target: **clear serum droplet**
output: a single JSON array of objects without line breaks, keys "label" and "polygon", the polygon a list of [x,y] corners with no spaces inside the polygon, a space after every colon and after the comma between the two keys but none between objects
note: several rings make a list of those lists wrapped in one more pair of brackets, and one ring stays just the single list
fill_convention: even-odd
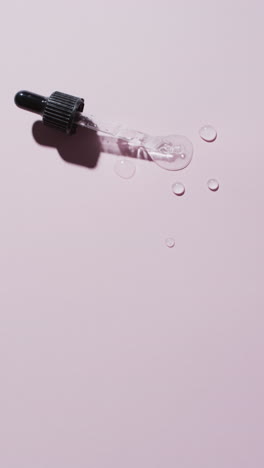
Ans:
[{"label": "clear serum droplet", "polygon": [[218,191],[219,187],[219,184],[217,180],[215,179],[212,179],[208,180],[207,184],[209,189],[214,192]]},{"label": "clear serum droplet", "polygon": [[214,127],[213,127],[209,125],[206,125],[199,129],[199,134],[202,139],[207,142],[212,142],[216,140],[217,136],[217,132]]},{"label": "clear serum droplet", "polygon": [[150,157],[156,164],[164,169],[171,171],[176,171],[181,170],[188,166],[192,160],[193,154],[193,146],[191,142],[185,136],[175,135],[170,135],[163,137],[158,137],[148,138],[146,145],[146,149]]},{"label": "clear serum droplet", "polygon": [[115,165],[114,169],[116,174],[120,177],[125,179],[129,179],[133,177],[136,171],[136,167],[134,163],[134,162],[127,158],[121,157],[119,157],[118,160]]},{"label": "clear serum droplet", "polygon": [[173,248],[175,246],[175,242],[174,238],[167,238],[165,241],[167,247],[169,248]]},{"label": "clear serum droplet", "polygon": [[172,191],[175,195],[180,196],[182,196],[185,192],[185,188],[183,184],[178,182],[177,182],[172,185]]}]

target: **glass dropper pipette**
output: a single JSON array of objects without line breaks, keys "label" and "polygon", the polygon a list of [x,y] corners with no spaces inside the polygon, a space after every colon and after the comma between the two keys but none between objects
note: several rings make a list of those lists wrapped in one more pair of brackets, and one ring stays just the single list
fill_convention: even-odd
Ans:
[{"label": "glass dropper pipette", "polygon": [[138,149],[138,151],[146,151],[150,158],[160,166],[168,170],[177,170],[185,168],[191,161],[193,153],[193,148],[192,144],[186,137],[178,135],[173,135],[154,137],[140,131],[132,130],[121,124],[107,122],[92,115],[87,115],[83,114],[84,104],[84,99],[56,91],[49,97],[44,97],[28,91],[19,91],[15,97],[15,102],[18,107],[41,115],[45,125],[49,126],[68,134],[73,134],[79,126],[113,137],[118,140],[125,142],[130,146]]}]

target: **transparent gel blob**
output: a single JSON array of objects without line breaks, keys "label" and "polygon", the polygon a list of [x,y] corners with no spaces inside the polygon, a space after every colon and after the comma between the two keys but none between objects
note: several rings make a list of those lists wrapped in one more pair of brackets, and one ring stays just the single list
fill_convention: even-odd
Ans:
[{"label": "transparent gel blob", "polygon": [[133,161],[132,162],[129,158],[119,157],[118,156],[118,160],[115,165],[114,169],[116,174],[120,177],[125,179],[129,179],[133,177],[136,171],[136,167]]},{"label": "transparent gel blob", "polygon": [[165,241],[167,247],[169,248],[173,248],[175,246],[175,242],[174,238],[167,238]]},{"label": "transparent gel blob", "polygon": [[174,194],[178,196],[182,196],[185,192],[185,188],[183,184],[178,182],[177,182],[172,185],[172,190]]},{"label": "transparent gel blob", "polygon": [[164,169],[172,171],[180,170],[184,168],[189,165],[192,159],[193,153],[193,144],[184,136],[170,135],[165,137],[157,137],[149,139],[146,143],[145,147],[148,153],[151,158],[156,164]]},{"label": "transparent gel blob", "polygon": [[207,183],[208,187],[210,190],[215,192],[216,191],[219,189],[219,182],[215,179],[209,179]]},{"label": "transparent gel blob", "polygon": [[217,132],[214,127],[213,127],[209,125],[205,125],[199,130],[199,134],[202,139],[207,142],[212,142],[216,140],[217,136]]}]

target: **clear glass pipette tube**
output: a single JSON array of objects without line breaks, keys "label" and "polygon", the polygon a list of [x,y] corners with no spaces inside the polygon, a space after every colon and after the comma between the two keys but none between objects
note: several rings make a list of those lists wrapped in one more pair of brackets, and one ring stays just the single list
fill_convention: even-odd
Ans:
[{"label": "clear glass pipette tube", "polygon": [[85,115],[82,113],[77,113],[75,119],[75,123],[80,126],[105,134],[125,142],[130,146],[138,149],[138,151],[146,151],[152,160],[165,169],[170,170],[179,170],[185,168],[191,161],[193,153],[193,148],[192,144],[185,136],[177,135],[173,135],[154,137],[140,131],[132,130],[121,124],[107,122],[93,115]]}]

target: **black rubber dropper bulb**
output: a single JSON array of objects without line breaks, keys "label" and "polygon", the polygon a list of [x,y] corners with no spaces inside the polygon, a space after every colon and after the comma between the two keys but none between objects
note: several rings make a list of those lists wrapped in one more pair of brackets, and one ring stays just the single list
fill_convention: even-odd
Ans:
[{"label": "black rubber dropper bulb", "polygon": [[44,111],[47,102],[47,98],[31,92],[25,91],[19,91],[15,96],[15,104],[19,107],[25,110],[26,110],[42,115]]},{"label": "black rubber dropper bulb", "polygon": [[83,111],[84,105],[84,99],[56,91],[49,97],[45,97],[28,91],[23,90],[18,92],[15,96],[15,104],[20,108],[42,115],[44,124],[69,134],[75,133],[76,129],[76,122],[78,114]]}]

